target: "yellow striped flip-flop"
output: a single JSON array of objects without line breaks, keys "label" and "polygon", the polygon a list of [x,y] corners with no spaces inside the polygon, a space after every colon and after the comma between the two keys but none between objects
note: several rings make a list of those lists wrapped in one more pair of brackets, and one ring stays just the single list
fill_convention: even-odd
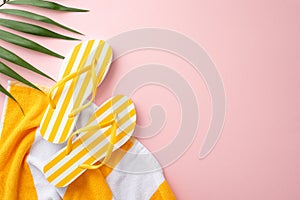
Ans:
[{"label": "yellow striped flip-flop", "polygon": [[[122,145],[132,136],[136,122],[136,113],[134,105],[129,97],[122,95],[118,95],[111,98],[101,105],[87,123],[85,127],[79,129],[70,136],[67,146],[53,156],[43,169],[46,179],[56,187],[63,187],[68,185],[84,172],[86,169],[97,169],[108,161],[112,152],[119,148]],[[101,164],[94,165],[96,162],[101,160]],[[73,136],[78,136],[73,140]]]},{"label": "yellow striped flip-flop", "polygon": [[[39,131],[42,137],[52,143],[61,143],[66,141],[74,129],[78,117],[78,113],[85,108],[90,105],[95,97],[98,85],[103,81],[109,69],[112,59],[112,49],[104,40],[89,40],[79,44],[74,47],[64,60],[59,78],[60,79],[51,89],[48,96],[49,98],[49,104],[46,109],[39,128]],[[93,94],[89,102],[85,104],[84,103],[91,94]]]}]

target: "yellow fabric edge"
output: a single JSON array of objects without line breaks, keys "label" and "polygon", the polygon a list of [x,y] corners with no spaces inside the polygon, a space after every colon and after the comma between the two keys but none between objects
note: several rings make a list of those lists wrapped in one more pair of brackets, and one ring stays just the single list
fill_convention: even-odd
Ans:
[{"label": "yellow fabric edge", "polygon": [[151,200],[176,200],[176,198],[169,185],[165,179],[160,185],[156,191],[152,196],[150,199]]},{"label": "yellow fabric edge", "polygon": [[92,199],[103,199],[108,200],[114,198],[110,188],[106,182],[106,179],[113,169],[121,160],[126,154],[126,152],[135,144],[135,140],[136,139],[132,138],[119,148],[122,150],[116,150],[107,165],[105,165],[100,168],[96,170],[88,170],[69,185],[63,198],[63,200],[71,200]]},{"label": "yellow fabric edge", "polygon": [[38,199],[32,175],[29,167],[26,161],[27,156],[34,141],[36,128],[38,126],[47,102],[43,93],[39,91],[26,86],[25,85],[15,81],[11,81],[9,84],[8,90],[16,99],[24,110],[25,114],[24,116],[15,102],[9,98],[8,99],[3,111],[4,118],[0,119],[3,121],[0,142],[0,195],[1,199],[28,199],[33,200]]}]

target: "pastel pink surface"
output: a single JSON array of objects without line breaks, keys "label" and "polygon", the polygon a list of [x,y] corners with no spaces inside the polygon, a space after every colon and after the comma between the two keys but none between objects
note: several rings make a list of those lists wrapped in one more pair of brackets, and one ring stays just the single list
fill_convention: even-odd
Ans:
[{"label": "pastel pink surface", "polygon": [[[62,4],[90,9],[90,13],[58,13],[54,15],[52,11],[45,11],[41,9],[30,9],[37,12],[50,15],[54,19],[78,30],[86,35],[80,39],[99,38],[107,39],[122,32],[138,28],[151,27],[165,28],[177,31],[191,38],[203,47],[216,65],[224,84],[227,100],[226,120],[221,138],[210,155],[202,160],[198,159],[199,150],[209,125],[211,114],[210,96],[201,77],[196,74],[188,64],[169,54],[157,51],[141,51],[124,56],[114,63],[107,78],[99,90],[97,101],[99,103],[108,98],[117,82],[127,72],[146,63],[158,63],[167,65],[183,76],[193,89],[197,99],[201,117],[197,136],[191,146],[179,160],[164,169],[166,177],[178,199],[207,199],[211,200],[224,199],[233,200],[272,199],[276,200],[286,199],[295,200],[300,199],[300,134],[300,103],[299,55],[300,49],[300,26],[299,20],[300,2],[296,0],[280,1],[252,1],[248,0],[208,1],[196,0],[178,1],[164,0],[140,1],[136,0],[120,1],[97,1],[61,0]],[[179,107],[173,96],[158,86],[150,85],[139,89],[132,97],[137,106],[140,124],[149,124],[148,111],[153,104],[161,104],[167,112],[167,121],[163,130],[155,137],[142,141],[150,150],[154,151],[162,147],[175,137],[180,117]],[[57,59],[17,47],[1,41],[0,44],[14,51],[52,77],[57,78],[62,60]],[[33,39],[64,55],[76,42],[48,39],[30,36]],[[10,64],[17,71],[33,82],[50,86],[52,82]],[[8,79],[1,75],[1,84],[5,85]],[[67,32],[51,26],[52,29],[63,33]],[[0,101],[3,105],[4,96],[0,95]],[[155,98],[158,93],[161,98]]]}]

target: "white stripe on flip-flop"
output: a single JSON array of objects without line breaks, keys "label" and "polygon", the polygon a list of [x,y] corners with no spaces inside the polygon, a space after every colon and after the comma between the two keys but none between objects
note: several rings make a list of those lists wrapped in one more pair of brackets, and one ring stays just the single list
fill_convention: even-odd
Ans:
[{"label": "white stripe on flip-flop", "polygon": [[[112,113],[112,110],[116,110],[117,109],[127,101],[125,100],[127,100],[129,99],[125,96],[124,96],[112,105],[112,108],[110,107],[97,118],[93,121],[87,124],[87,126],[94,125],[98,124],[99,123],[103,120],[110,114]],[[101,105],[105,105],[106,104],[110,101],[112,101],[112,99],[110,99],[106,101]]]},{"label": "white stripe on flip-flop", "polygon": [[[116,135],[117,137],[121,132],[125,132],[125,130],[121,129],[122,125],[128,123],[126,124],[130,123],[128,122],[129,120],[131,125],[133,123],[135,123],[136,117],[136,115],[133,115],[133,116],[123,123],[117,130]],[[129,107],[131,108],[129,109],[125,109],[119,114],[120,118],[124,117],[125,115],[126,114],[132,111],[134,108],[133,104],[132,103]],[[82,143],[86,146],[90,145],[89,144],[88,141],[82,141]],[[83,135],[82,136],[89,133],[86,132],[81,134]],[[126,133],[126,135],[131,135],[127,133]],[[96,133],[98,132],[94,133],[98,135],[100,135]],[[105,132],[107,129],[104,130],[104,131]],[[125,135],[124,137],[126,137]]]},{"label": "white stripe on flip-flop", "polygon": [[[103,120],[111,113],[115,110],[116,110],[127,101],[129,100],[129,98],[125,96],[124,96],[116,102],[103,113],[95,120],[93,120],[97,123],[101,122]],[[109,99],[109,100],[103,103],[104,106],[108,101],[113,101],[113,99]]]},{"label": "white stripe on flip-flop", "polygon": [[[107,54],[108,54],[109,45],[106,43],[105,42],[99,58],[98,61],[96,68],[96,78],[97,80],[100,75],[101,67]],[[80,105],[91,95],[93,86],[93,82],[91,81],[90,81],[87,86],[86,91],[90,91],[89,92],[85,92],[82,101],[80,103]],[[96,53],[97,48],[99,44],[99,41],[97,45],[96,43],[93,48],[95,48],[92,50]],[[92,63],[92,59],[94,56],[94,54],[93,53],[93,57],[89,57],[89,61],[86,63]],[[80,90],[80,86],[77,87],[78,91]],[[99,85],[101,83],[100,81]],[[108,66],[103,66],[106,67]]]},{"label": "white stripe on flip-flop", "polygon": [[[75,87],[73,96],[71,99],[70,105],[68,105],[66,112],[66,113],[63,117],[59,127],[57,133],[62,133],[69,119],[68,116],[71,111],[72,111],[76,98],[78,95],[82,86],[83,82],[88,74],[84,72],[79,78],[78,82]],[[92,47],[91,52],[87,59],[87,60],[84,65],[89,65],[92,61],[96,52],[96,50],[100,42],[98,39],[97,41],[95,41]],[[83,103],[90,95],[92,91],[92,83],[90,82],[84,91],[84,94],[82,99],[79,104],[80,105],[84,104]],[[102,64],[105,56],[107,52],[108,47],[104,48],[106,46],[104,46],[101,52],[99,61],[97,62]],[[70,134],[72,130],[73,130],[79,115],[76,115],[72,121],[72,123],[69,130],[69,134]],[[54,141],[54,143],[56,143],[61,139],[62,135],[60,134],[56,134]],[[98,77],[98,75],[100,71],[99,67],[96,67],[96,73]]]},{"label": "white stripe on flip-flop", "polygon": [[[100,69],[102,64],[103,64],[106,54],[107,56],[109,46],[107,45],[109,44],[105,43],[99,57],[98,62],[96,68],[96,77],[99,77],[100,73]],[[79,104],[80,105],[82,105],[85,100],[92,94],[93,83],[94,82],[90,81],[87,86],[84,92],[83,98],[82,99]],[[99,44],[99,42],[97,43],[95,43],[93,47],[93,51],[86,64],[87,65],[91,64],[95,53],[96,53],[96,50]],[[75,92],[76,92],[74,96],[76,99],[76,95],[77,97],[82,86],[82,83],[80,83],[76,85]],[[87,73],[86,74],[87,76]],[[74,100],[75,102],[75,99]]]},{"label": "white stripe on flip-flop", "polygon": [[[122,105],[127,99],[127,97],[123,96],[122,98],[118,100],[115,104],[113,104],[114,109],[116,109]],[[110,114],[109,109],[107,110],[103,113],[100,115],[99,119],[103,119],[102,120],[108,116]],[[57,165],[62,162],[65,162],[63,161],[67,158],[65,156],[61,161],[54,166],[53,167],[53,168]],[[60,152],[56,154],[51,159],[49,162],[57,156]],[[92,121],[96,123],[94,124],[92,122],[92,125],[98,124],[97,123],[97,120]],[[73,155],[72,153],[75,153],[72,151],[71,154]],[[107,126],[107,128],[105,130],[109,128]],[[107,100],[109,101],[112,99]],[[86,125],[88,126],[91,124]],[[106,103],[102,104],[105,105],[105,104]],[[74,150],[76,153],[75,149]]]},{"label": "white stripe on flip-flop", "polygon": [[[124,136],[119,142],[117,146],[114,146],[113,151],[117,150],[118,148],[127,142],[130,138],[133,132],[132,130],[131,133],[131,134]],[[85,170],[81,172],[76,175],[71,179],[70,180],[67,184],[66,182],[66,186],[69,182],[70,183],[73,181],[83,173],[85,173],[83,172],[87,170]],[[98,160],[96,160],[90,164],[92,165],[99,161],[100,160],[102,160],[100,159]],[[61,180],[56,183],[56,184],[58,183],[62,180],[64,179],[61,179]],[[103,155],[102,159],[103,157],[104,157]]]},{"label": "white stripe on flip-flop", "polygon": [[[61,167],[68,161],[70,157],[73,157],[77,155],[82,149],[82,148],[77,147],[71,151],[70,156],[66,157],[65,157],[61,160],[59,162],[46,172],[46,175],[49,176],[56,171]],[[109,127],[104,127],[106,128],[100,129],[94,134],[93,135],[92,139],[90,139],[91,137],[86,141],[85,140],[84,145],[79,145],[82,146],[87,146],[96,139],[94,138],[97,137],[100,133],[100,135],[106,132]],[[125,124],[121,126],[122,127],[126,126],[126,124],[129,124],[133,123],[129,120],[131,120],[130,118],[127,122],[123,123]],[[55,155],[51,160],[52,160],[58,155],[62,152],[61,151]],[[118,129],[117,131],[117,135],[118,134],[122,131]],[[133,120],[134,120],[135,116],[132,116]],[[75,142],[77,140],[76,138]],[[128,122],[129,121],[130,121],[130,123]]]},{"label": "white stripe on flip-flop", "polygon": [[[78,148],[81,146],[87,146],[96,139],[95,138],[96,136],[97,138],[100,133],[100,135],[106,132],[109,128],[110,127],[106,127],[102,129],[99,129],[95,134],[94,133],[92,137],[88,138],[88,140],[84,142],[83,141],[83,145],[81,145],[74,149],[70,152],[69,156],[67,156],[62,159],[55,165],[45,173],[46,176],[50,176],[52,174],[60,168],[68,161],[70,157],[73,157],[77,155],[83,148]],[[52,160],[63,151],[66,149],[64,149],[62,150],[53,156],[49,162]],[[126,121],[121,127],[127,126],[125,125],[128,124],[128,122],[129,121],[131,121],[131,117],[130,119]],[[122,130],[121,128],[117,130],[117,136]],[[134,121],[135,119],[135,114],[132,118]],[[132,122],[129,123],[130,125]],[[74,143],[77,139],[73,142]],[[130,135],[129,133],[128,135]]]},{"label": "white stripe on flip-flop", "polygon": [[[68,175],[72,172],[77,169],[79,165],[87,161],[91,156],[90,154],[94,155],[96,153],[104,147],[109,141],[106,139],[104,140],[92,149],[88,151],[91,153],[85,155],[80,159],[72,165],[55,179],[51,182],[55,185],[65,178]],[[124,129],[125,129],[132,124],[131,120],[127,120],[127,122],[122,125],[125,125],[121,128]],[[118,148],[121,144],[121,142],[119,142],[115,145],[114,150]],[[97,160],[98,160],[102,159],[105,154],[104,152]],[[78,174],[75,178],[77,177],[85,171],[84,169],[83,171]],[[129,134],[124,137],[129,137]],[[134,131],[129,131],[132,132]],[[79,145],[82,146],[84,145]],[[83,148],[85,148],[84,146]],[[128,122],[130,123],[127,123]]]},{"label": "white stripe on flip-flop", "polygon": [[[69,155],[67,155],[46,172],[44,171],[46,177],[48,177],[50,176],[56,171],[60,168],[71,158],[77,155],[81,150],[85,148],[85,146],[83,145],[79,145],[71,151]],[[64,148],[62,149],[50,159],[50,163],[56,157],[62,153],[64,153],[66,150],[66,148]],[[90,143],[94,141],[98,136],[97,134],[92,134],[90,138],[87,139],[87,142]],[[96,132],[102,134],[106,132],[107,129],[109,129],[109,127],[106,127],[104,131],[104,129],[100,129],[100,130]],[[73,143],[74,143],[81,138],[77,137],[74,141]]]},{"label": "white stripe on flip-flop", "polygon": [[[99,137],[104,134],[105,134],[106,131],[108,131],[109,127],[105,127],[107,128],[100,129],[94,134],[89,138],[87,140],[85,144],[86,145],[80,145],[71,151],[69,155],[64,157],[63,159],[45,173],[45,176],[48,177],[52,175],[53,173],[59,169],[65,164],[72,158],[77,155],[80,151],[86,148],[85,146],[89,145],[93,142]],[[88,151],[92,152],[90,153],[96,153],[93,151],[97,151],[96,152],[101,149],[104,145],[108,143],[108,139],[106,138],[100,143],[92,149]],[[80,159],[72,165],[68,168],[71,168],[72,166],[79,167],[77,166],[83,163],[82,160],[84,157],[83,157]],[[126,128],[132,123],[124,123],[124,126],[121,128],[126,127]],[[56,156],[62,152],[62,151],[66,151],[64,147],[57,155],[56,153]],[[81,138],[77,137],[75,141],[79,140]],[[89,156],[90,157],[92,156],[89,154],[87,155],[85,155],[85,157]],[[119,145],[119,143],[118,143],[114,146],[118,147]],[[60,177],[61,175],[56,178],[56,179]],[[129,134],[128,134],[129,136],[131,135]],[[99,160],[102,158],[98,159]]]},{"label": "white stripe on flip-flop", "polygon": [[[104,59],[107,53],[108,53],[108,49],[109,47],[107,43],[104,43],[104,45],[99,57],[98,62],[96,68],[96,76],[98,77],[100,73],[100,69],[104,61]],[[91,53],[88,58],[85,65],[89,65],[92,62],[97,49],[100,43],[100,40],[96,40],[98,41],[95,41],[92,48]],[[78,105],[82,105],[85,100],[91,95],[92,91],[92,82],[89,82],[85,90],[84,89],[84,93],[83,97]],[[80,90],[82,86],[82,84],[85,79],[87,75],[87,73],[86,73],[82,75],[81,74],[78,84],[76,84],[75,93],[74,97],[78,96]],[[68,121],[68,117],[63,117],[61,125],[59,126],[58,133],[62,133]],[[72,123],[70,127],[69,132],[74,129],[78,116],[79,115],[76,115],[74,120],[72,120]],[[57,134],[55,138],[54,142],[58,142],[61,138],[61,134]],[[69,106],[66,112],[66,113],[70,113],[72,111],[73,107]],[[75,102],[75,98],[74,101],[72,100],[74,102]]]},{"label": "white stripe on flip-flop", "polygon": [[[134,109],[134,105],[133,104],[129,104],[131,105],[129,106],[124,109],[123,110],[123,111],[118,114],[117,119],[120,118],[120,119],[124,117],[125,115],[130,113],[132,109],[133,110]],[[128,120],[134,119],[133,120],[135,121],[131,121],[132,123],[135,122],[136,119],[135,118],[136,115],[135,115],[133,116]],[[125,130],[121,130],[120,132],[119,130],[119,133],[117,132],[116,136],[120,135],[118,134],[120,133]],[[120,129],[120,128],[121,127],[117,128]]]},{"label": "white stripe on flip-flop", "polygon": [[[86,42],[82,44],[75,61],[70,73],[74,73],[78,68],[82,57],[85,51],[87,44],[87,42]],[[54,125],[60,112],[57,109],[53,114],[51,119],[50,120],[47,128],[46,129],[44,136],[45,139],[48,139],[50,135]],[[68,81],[65,85],[63,89],[63,91],[57,103],[57,108],[61,108],[63,103],[65,100],[67,93],[70,88],[70,85],[72,81]],[[73,102],[69,102],[69,105],[67,106],[73,106]],[[46,107],[48,108],[46,112],[49,111],[50,107],[51,106]],[[43,115],[46,117],[48,113]],[[71,62],[70,61],[69,59],[67,63]],[[68,66],[64,66],[65,68]]]},{"label": "white stripe on flip-flop", "polygon": [[[104,54],[103,51],[100,55],[100,60],[99,58],[98,66],[96,66],[96,68],[98,72],[99,73],[104,59],[107,53],[107,51],[106,49]],[[54,122],[50,119],[49,125],[51,125],[46,128],[46,133],[44,137],[48,139],[51,133],[51,128],[49,131],[48,127],[52,127],[55,122],[55,119]],[[87,42],[82,44],[81,48],[78,54],[79,56],[80,54],[79,58],[81,58],[84,51],[82,52],[80,52],[81,50],[85,50],[87,44],[88,44]],[[96,40],[94,43],[91,52],[92,50],[97,48],[100,42],[100,40]],[[68,56],[69,58],[64,60],[65,66],[69,61],[70,57],[72,54],[72,52],[70,52]],[[73,123],[77,120],[77,116],[72,122],[70,130],[72,130],[74,127],[75,123]],[[74,65],[79,65],[80,59],[76,59],[78,60],[75,60]],[[90,56],[87,58],[91,60],[89,61],[87,61],[87,63],[92,61],[93,56]],[[73,102],[70,102],[70,103],[67,108],[73,107]],[[106,43],[104,43],[104,48],[108,48],[110,46]],[[63,131],[61,129],[65,126],[60,126],[58,132],[58,133]],[[87,95],[84,95],[83,101],[89,96],[86,92]],[[54,141],[54,142],[58,142],[59,140],[57,136]],[[63,120],[66,124],[65,120],[67,120],[67,118],[63,117]],[[48,112],[50,107],[48,106],[46,113],[47,112]],[[108,71],[108,67],[106,71],[105,70],[105,75]],[[61,72],[62,75],[65,72]],[[105,76],[103,76],[103,80],[104,78]],[[55,117],[52,118],[56,119]],[[102,66],[105,67],[107,66]],[[66,91],[65,88],[64,90]],[[81,77],[83,77],[82,75]],[[46,116],[45,114],[44,116]],[[106,46],[108,47],[105,47]],[[77,67],[78,69],[78,66]]]},{"label": "white stripe on flip-flop", "polygon": [[[61,66],[67,66],[68,63],[73,53],[73,52],[78,45],[76,45],[71,49],[73,50],[69,51],[65,57],[65,59],[63,59],[62,64]],[[65,67],[64,70],[60,70],[58,78],[58,80],[62,79],[65,72],[67,68]]]},{"label": "white stripe on flip-flop", "polygon": [[[132,104],[131,102],[130,106],[126,107],[120,114],[118,114],[117,118],[121,118],[120,119],[124,117],[126,115],[124,114],[129,114],[134,108],[133,102]],[[133,120],[132,122],[133,124],[136,120],[136,114],[134,114],[129,120],[133,119],[131,120]],[[118,134],[115,135],[118,136]]]},{"label": "white stripe on flip-flop", "polygon": [[[70,51],[69,51],[67,55],[63,61],[61,67],[62,65],[62,70],[60,70],[58,78],[58,80],[62,79],[63,75],[65,72],[67,68],[67,65],[69,62],[73,53],[73,52],[77,46],[77,45]],[[47,108],[43,118],[41,122],[44,123],[42,122],[46,119],[44,119],[47,114],[46,113],[48,113],[50,106],[47,107]],[[55,90],[54,92],[55,94],[57,90]]]},{"label": "white stripe on flip-flop", "polygon": [[[74,92],[68,105],[65,113],[60,123],[60,125],[55,136],[54,143],[57,143],[61,139],[63,131],[66,126],[67,122],[69,121],[69,117],[68,116],[74,107],[75,102],[76,98],[78,95],[84,81],[87,75],[87,73],[85,73],[80,75],[77,83],[75,86]],[[95,45],[95,41],[93,45],[91,48],[90,54],[88,56],[86,61],[84,62],[82,67],[84,67],[89,64],[94,56],[95,52],[94,50],[93,52],[93,46]],[[71,122],[73,122],[72,123],[69,130],[68,129],[69,133],[72,131],[75,125],[76,120],[77,121],[78,116],[77,114]],[[91,93],[91,88],[89,91],[87,87],[86,90],[83,92],[87,93],[87,92]],[[81,105],[81,101],[79,105]],[[77,69],[79,67],[78,65]],[[69,87],[68,90],[70,89]]]}]

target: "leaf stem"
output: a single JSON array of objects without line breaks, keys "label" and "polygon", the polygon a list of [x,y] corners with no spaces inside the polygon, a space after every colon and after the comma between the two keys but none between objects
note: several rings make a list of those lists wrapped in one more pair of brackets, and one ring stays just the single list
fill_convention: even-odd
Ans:
[{"label": "leaf stem", "polygon": [[3,0],[3,2],[0,6],[1,7],[6,4],[9,0]]}]

